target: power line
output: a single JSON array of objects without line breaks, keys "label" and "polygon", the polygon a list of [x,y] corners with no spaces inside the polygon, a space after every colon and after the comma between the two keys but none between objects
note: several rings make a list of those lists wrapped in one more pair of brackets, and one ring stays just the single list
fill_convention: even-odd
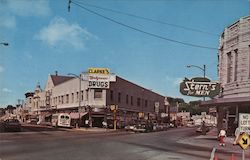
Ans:
[{"label": "power line", "polygon": [[103,18],[112,22],[118,24],[127,28],[129,28],[138,32],[140,32],[151,36],[154,37],[164,40],[180,44],[188,46],[190,46],[198,48],[208,49],[213,50],[217,50],[217,48],[210,47],[206,46],[199,45],[185,42],[178,41],[173,39],[171,39],[155,34],[145,31],[142,30],[126,24],[120,22],[108,17],[98,13],[99,12],[96,12],[85,7],[73,1],[70,3],[72,3],[89,12]]},{"label": "power line", "polygon": [[219,37],[221,35],[214,33],[205,31],[198,29],[193,28],[179,25],[171,23],[169,23],[157,20],[150,18],[145,17],[136,15],[134,14],[123,12],[117,10],[109,9],[111,8],[106,8],[102,7],[87,3],[83,2],[76,1],[77,3],[82,4],[86,6],[87,6],[103,10],[119,14],[129,16],[135,18],[144,20],[160,24],[171,26],[173,27],[180,28],[182,29],[191,31],[205,34]]}]

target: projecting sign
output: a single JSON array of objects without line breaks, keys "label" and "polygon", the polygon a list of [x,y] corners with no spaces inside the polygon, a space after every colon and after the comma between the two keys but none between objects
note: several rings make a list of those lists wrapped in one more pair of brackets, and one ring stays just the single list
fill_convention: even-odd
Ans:
[{"label": "projecting sign", "polygon": [[240,132],[244,132],[250,134],[250,114],[246,113],[239,113],[239,124]]},{"label": "projecting sign", "polygon": [[211,82],[208,78],[196,77],[190,80],[186,78],[185,79],[184,81],[180,83],[180,92],[184,95],[199,97],[209,97],[211,98],[219,94],[220,90],[220,84],[216,82]]},{"label": "projecting sign", "polygon": [[109,68],[88,68],[88,73],[91,74],[95,74],[106,75],[110,74],[110,72]]}]

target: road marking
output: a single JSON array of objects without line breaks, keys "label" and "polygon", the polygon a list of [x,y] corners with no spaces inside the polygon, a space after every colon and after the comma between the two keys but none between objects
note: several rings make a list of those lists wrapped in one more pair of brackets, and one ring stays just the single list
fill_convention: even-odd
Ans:
[{"label": "road marking", "polygon": [[211,153],[210,160],[214,160],[214,159],[216,148],[214,147]]}]

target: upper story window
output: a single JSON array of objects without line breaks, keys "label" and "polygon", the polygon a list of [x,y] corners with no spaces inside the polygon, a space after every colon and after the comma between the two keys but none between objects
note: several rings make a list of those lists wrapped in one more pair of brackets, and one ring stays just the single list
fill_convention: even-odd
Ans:
[{"label": "upper story window", "polygon": [[130,103],[132,107],[133,105],[133,96],[130,97]]},{"label": "upper story window", "polygon": [[95,100],[97,98],[102,98],[102,89],[94,89],[94,96]]},{"label": "upper story window", "polygon": [[141,99],[139,98],[137,98],[137,106],[140,106],[141,104]]},{"label": "upper story window", "polygon": [[118,103],[121,103],[121,93],[119,91],[118,96]]},{"label": "upper story window", "polygon": [[227,83],[233,82],[232,81],[232,55],[230,51],[228,54],[227,52]]},{"label": "upper story window", "polygon": [[110,99],[112,102],[114,98],[113,97],[113,90],[110,90]]},{"label": "upper story window", "polygon": [[130,96],[126,95],[126,104],[130,103],[129,102],[129,97]]},{"label": "upper story window", "polygon": [[81,101],[85,100],[84,99],[84,93],[85,92],[81,91]]},{"label": "upper story window", "polygon": [[145,107],[149,106],[148,105],[148,101],[146,99],[145,101]]},{"label": "upper story window", "polygon": [[74,103],[74,93],[72,93],[71,96],[71,102]]}]

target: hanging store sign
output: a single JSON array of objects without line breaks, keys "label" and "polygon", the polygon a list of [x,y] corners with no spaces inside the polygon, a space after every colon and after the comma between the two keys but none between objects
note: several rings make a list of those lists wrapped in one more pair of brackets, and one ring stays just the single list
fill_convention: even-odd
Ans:
[{"label": "hanging store sign", "polygon": [[91,74],[105,75],[109,75],[110,73],[110,69],[108,68],[88,68],[88,73]]},{"label": "hanging store sign", "polygon": [[180,83],[180,92],[184,95],[199,97],[210,97],[210,98],[214,97],[219,94],[220,90],[220,84],[216,82],[211,82],[208,78],[196,77],[190,80],[186,78],[185,79],[184,81]]},{"label": "hanging store sign", "polygon": [[240,132],[244,132],[250,134],[250,114],[248,113],[239,113],[239,124]]}]

